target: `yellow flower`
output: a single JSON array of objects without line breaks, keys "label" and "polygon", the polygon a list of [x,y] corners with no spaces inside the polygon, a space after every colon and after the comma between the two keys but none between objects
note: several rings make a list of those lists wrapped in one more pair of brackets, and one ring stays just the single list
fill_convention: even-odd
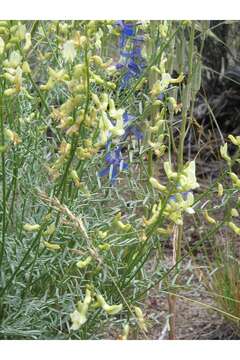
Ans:
[{"label": "yellow flower", "polygon": [[132,227],[131,224],[125,224],[120,220],[121,218],[121,213],[118,213],[115,217],[113,221],[113,228],[119,229],[120,230],[124,232],[126,232],[130,231]]},{"label": "yellow flower", "polygon": [[187,194],[187,198],[188,199],[184,200],[182,194],[178,193],[174,195],[174,199],[170,199],[164,211],[164,215],[176,224],[178,225],[182,225],[183,221],[182,216],[183,212],[186,212],[190,214],[194,214],[195,212],[192,206],[194,202],[194,197],[191,191]]},{"label": "yellow flower", "polygon": [[43,242],[47,249],[52,250],[57,250],[61,249],[60,245],[52,243],[46,242],[48,241],[43,241]]},{"label": "yellow flower", "polygon": [[81,184],[80,181],[79,177],[76,170],[71,170],[70,175],[74,182],[75,186],[79,188]]},{"label": "yellow flower", "polygon": [[183,81],[184,77],[184,74],[182,73],[175,79],[171,78],[170,82],[173,84],[177,84]]},{"label": "yellow flower", "polygon": [[0,55],[3,54],[5,46],[4,39],[3,41],[2,37],[0,37]]},{"label": "yellow flower", "polygon": [[223,187],[221,183],[218,183],[218,192],[217,196],[220,197],[222,197],[224,192],[224,191]]},{"label": "yellow flower", "polygon": [[10,89],[7,89],[4,91],[4,95],[7,96],[11,96],[16,94],[17,92],[16,88],[8,88]]},{"label": "yellow flower", "polygon": [[31,33],[26,33],[25,36],[25,44],[23,48],[23,51],[28,51],[30,48],[32,44],[31,41]]},{"label": "yellow flower", "polygon": [[172,166],[171,168],[170,162],[164,162],[164,169],[167,176],[169,180],[176,179],[178,175],[177,173],[172,171]]},{"label": "yellow flower", "polygon": [[228,154],[227,152],[228,150],[228,145],[226,142],[224,145],[220,146],[220,153],[223,159],[227,161],[228,164],[231,164],[231,159]]},{"label": "yellow flower", "polygon": [[153,65],[152,70],[159,72],[157,73],[162,73],[161,80],[157,80],[153,85],[152,89],[150,93],[152,96],[156,96],[158,95],[166,89],[171,83],[173,84],[177,84],[183,81],[184,77],[183,73],[180,74],[178,78],[174,79],[170,77],[172,76],[168,73],[164,72],[161,71],[164,69],[158,69],[155,65],[154,67]]},{"label": "yellow flower", "polygon": [[86,316],[80,313],[76,310],[74,312],[70,314],[70,317],[73,324],[72,323],[71,329],[74,330],[78,330],[87,320]]},{"label": "yellow flower", "polygon": [[153,142],[149,140],[148,139],[148,144],[154,151],[155,155],[159,158],[165,153],[166,147],[163,143],[162,145],[163,137],[164,136],[160,135],[158,142]]},{"label": "yellow flower", "polygon": [[76,52],[74,44],[74,41],[70,40],[68,40],[68,41],[64,43],[62,53],[63,57],[66,62],[73,62],[75,58],[77,53]]},{"label": "yellow flower", "polygon": [[238,217],[239,215],[238,211],[236,210],[238,209],[232,208],[231,211],[231,216],[234,217]]},{"label": "yellow flower", "polygon": [[240,188],[240,180],[236,174],[232,172],[230,172],[230,176],[232,180],[234,186],[237,186],[235,187]]},{"label": "yellow flower", "polygon": [[22,66],[23,73],[30,74],[31,72],[30,66],[29,66],[28,62],[25,61]]},{"label": "yellow flower", "polygon": [[76,48],[80,48],[84,46],[85,45],[87,40],[86,36],[82,35],[81,36],[79,31],[78,30],[75,34],[74,39],[74,46],[75,44]]},{"label": "yellow flower", "polygon": [[39,230],[40,229],[40,225],[38,224],[34,224],[34,225],[27,223],[28,224],[24,224],[23,229],[26,231],[31,232],[35,232]]},{"label": "yellow flower", "polygon": [[148,221],[145,217],[143,218],[144,226],[150,226],[152,225],[157,221],[160,214],[161,208],[161,201],[159,201],[159,204],[154,204],[152,210],[152,215]]},{"label": "yellow flower", "polygon": [[55,232],[56,228],[54,223],[53,223],[49,225],[44,233],[45,236],[50,236]]},{"label": "yellow flower", "polygon": [[100,244],[99,243],[98,248],[103,251],[108,251],[110,249],[111,245],[107,243],[102,243],[104,244]]},{"label": "yellow flower", "polygon": [[111,305],[107,304],[105,300],[101,294],[98,294],[97,296],[97,300],[99,304],[103,309],[105,311],[110,315],[114,315],[118,313],[122,310],[123,306],[122,304],[115,305]]},{"label": "yellow flower", "polygon": [[210,216],[209,215],[207,210],[205,210],[204,213],[204,217],[207,222],[211,224],[216,224],[216,220]]},{"label": "yellow flower", "polygon": [[154,188],[160,191],[166,191],[167,187],[166,189],[166,186],[162,185],[158,182],[158,180],[153,177],[152,176],[149,180],[149,181],[153,187]]},{"label": "yellow flower", "polygon": [[157,228],[156,231],[158,234],[165,236],[169,236],[171,235],[173,230],[172,227],[168,227],[167,229],[161,228]]},{"label": "yellow flower", "polygon": [[81,260],[77,262],[76,266],[81,269],[87,267],[90,263],[92,261],[92,257],[90,256],[88,256],[85,260]]},{"label": "yellow flower", "polygon": [[21,143],[22,141],[16,132],[13,131],[9,129],[5,128],[4,131],[9,140],[15,145],[17,145]]},{"label": "yellow flower", "polygon": [[183,170],[181,173],[179,180],[180,185],[181,187],[181,191],[184,192],[195,189],[199,187],[199,185],[196,180],[195,169],[195,161],[191,161]]},{"label": "yellow flower", "polygon": [[240,227],[239,227],[232,222],[229,222],[228,224],[229,228],[233,230],[237,235],[240,235]]},{"label": "yellow flower", "polygon": [[123,330],[122,335],[119,336],[119,340],[126,340],[128,339],[129,331],[129,324],[125,324],[123,328]]},{"label": "yellow flower", "polygon": [[141,309],[140,308],[135,306],[134,308],[136,315],[139,327],[141,327],[139,328],[145,332],[147,332],[147,328],[143,314]]},{"label": "yellow flower", "polygon": [[86,289],[86,294],[83,302],[79,301],[77,304],[77,309],[72,313],[70,315],[71,320],[73,324],[72,323],[71,329],[74,330],[78,330],[87,320],[87,314],[89,305],[92,299],[91,298],[91,293],[89,289]]},{"label": "yellow flower", "polygon": [[234,137],[233,135],[229,135],[228,137],[234,145],[239,146],[240,146],[240,136],[238,136]]},{"label": "yellow flower", "polygon": [[108,231],[103,231],[99,230],[98,232],[98,236],[99,236],[101,240],[102,238],[102,240],[106,238],[108,234]]},{"label": "yellow flower", "polygon": [[17,67],[15,76],[14,80],[15,84],[15,86],[18,93],[21,89],[22,83],[22,69],[19,67]]},{"label": "yellow flower", "polygon": [[16,27],[16,31],[15,34],[18,40],[19,41],[23,40],[25,38],[26,30],[26,25],[24,24],[19,23]]},{"label": "yellow flower", "polygon": [[16,51],[11,52],[11,53],[9,58],[10,59],[5,62],[4,63],[5,66],[12,68],[16,68],[20,65],[22,58],[22,56],[21,56],[19,51],[18,50]]}]

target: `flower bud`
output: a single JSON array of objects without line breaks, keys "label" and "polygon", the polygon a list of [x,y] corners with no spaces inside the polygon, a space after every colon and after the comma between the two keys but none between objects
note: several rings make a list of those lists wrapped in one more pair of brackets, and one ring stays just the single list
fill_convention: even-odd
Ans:
[{"label": "flower bud", "polygon": [[217,196],[220,197],[222,197],[224,192],[224,191],[223,187],[221,183],[218,183],[218,192]]},{"label": "flower bud", "polygon": [[53,223],[49,225],[44,233],[45,236],[51,236],[56,231],[56,227],[54,223]]},{"label": "flower bud", "polygon": [[22,67],[23,73],[30,74],[31,72],[30,66],[29,66],[28,62],[25,61],[25,63],[24,61]]},{"label": "flower bud", "polygon": [[88,266],[92,260],[92,258],[93,257],[89,256],[84,260],[81,260],[76,263],[76,266],[81,269],[82,269]]},{"label": "flower bud", "polygon": [[128,339],[129,331],[129,324],[125,324],[123,328],[122,336],[121,334],[118,339],[121,340],[126,340]]},{"label": "flower bud", "polygon": [[141,309],[140,308],[135,306],[134,308],[138,323],[139,326],[141,330],[144,330],[142,331],[147,332],[147,329],[144,317]]},{"label": "flower bud", "polygon": [[17,89],[15,88],[8,88],[10,89],[6,89],[4,92],[4,95],[7,96],[11,96],[16,94],[17,93]]},{"label": "flower bud", "polygon": [[204,217],[207,222],[211,224],[216,224],[216,220],[214,218],[210,217],[207,210],[205,210],[204,213]]},{"label": "flower bud", "polygon": [[153,187],[154,188],[160,191],[166,191],[167,187],[166,189],[166,186],[160,184],[157,179],[156,179],[152,177],[149,179],[149,181]]},{"label": "flower bud", "polygon": [[118,313],[122,310],[123,306],[122,304],[114,305],[108,305],[105,300],[101,294],[99,294],[98,293],[97,298],[99,304],[103,309],[105,311],[110,315],[114,315]]},{"label": "flower bud", "polygon": [[70,174],[70,175],[74,182],[75,186],[79,188],[81,184],[76,170],[72,170]]},{"label": "flower bud", "polygon": [[232,172],[230,172],[230,176],[232,180],[234,186],[237,186],[235,187],[240,188],[240,180],[236,174]]},{"label": "flower bud", "polygon": [[231,216],[234,217],[238,217],[239,215],[238,211],[236,210],[238,209],[232,208],[231,211]]},{"label": "flower bud", "polygon": [[239,146],[240,146],[240,136],[233,137],[235,136],[232,135],[228,135],[228,137],[234,145]]},{"label": "flower bud", "polygon": [[17,145],[21,143],[22,141],[20,137],[19,137],[17,133],[9,129],[5,128],[4,131],[9,140],[15,145]]},{"label": "flower bud", "polygon": [[3,54],[5,46],[4,39],[3,41],[2,37],[0,37],[0,55]]},{"label": "flower bud", "polygon": [[23,229],[28,232],[36,232],[40,229],[40,225],[39,224],[35,224],[33,225],[28,223],[23,225]]},{"label": "flower bud", "polygon": [[229,228],[233,230],[237,235],[240,235],[240,227],[239,227],[232,222],[228,222],[228,224]]},{"label": "flower bud", "polygon": [[222,158],[230,165],[231,163],[231,159],[228,154],[227,152],[228,148],[228,146],[226,142],[224,145],[220,146],[220,153]]},{"label": "flower bud", "polygon": [[59,250],[61,249],[60,245],[52,243],[45,241],[43,241],[44,244],[48,250]]},{"label": "flower bud", "polygon": [[26,33],[25,36],[25,44],[23,48],[23,51],[27,52],[30,48],[32,44],[31,41],[31,33]]},{"label": "flower bud", "polygon": [[164,162],[164,169],[167,176],[169,180],[177,178],[178,174],[177,173],[172,171],[172,166],[171,168],[170,162]]}]

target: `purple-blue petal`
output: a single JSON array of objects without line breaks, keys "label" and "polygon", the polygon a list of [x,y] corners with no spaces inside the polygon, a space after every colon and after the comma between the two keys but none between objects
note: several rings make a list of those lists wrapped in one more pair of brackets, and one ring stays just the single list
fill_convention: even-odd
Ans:
[{"label": "purple-blue petal", "polygon": [[113,166],[111,177],[111,182],[115,181],[118,175],[119,171],[119,166],[115,166],[117,165]]},{"label": "purple-blue petal", "polygon": [[125,112],[123,115],[124,123],[126,123],[135,119],[136,117],[129,114],[127,113],[129,112]]},{"label": "purple-blue petal", "polygon": [[124,66],[125,65],[119,63],[115,65],[116,69],[118,70],[123,68]]},{"label": "purple-blue petal", "polygon": [[136,138],[138,140],[142,140],[144,137],[143,132],[136,126],[132,126],[131,131]]},{"label": "purple-blue petal", "polygon": [[101,177],[107,176],[109,173],[109,169],[110,171],[109,167],[107,167],[98,172],[98,176]]},{"label": "purple-blue petal", "polygon": [[105,157],[105,161],[110,164],[111,164],[115,161],[114,160],[112,156],[112,153],[110,152],[108,153],[107,153]]}]

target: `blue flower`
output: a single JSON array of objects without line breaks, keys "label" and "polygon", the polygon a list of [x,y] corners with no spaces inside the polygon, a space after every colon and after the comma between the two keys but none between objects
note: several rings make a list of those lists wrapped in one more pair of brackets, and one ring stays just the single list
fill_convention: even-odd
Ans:
[{"label": "blue flower", "polygon": [[123,115],[124,122],[125,124],[129,123],[128,124],[125,128],[125,132],[121,139],[121,141],[125,141],[126,140],[128,136],[135,136],[135,138],[139,141],[143,139],[144,137],[143,133],[138,126],[134,125],[131,124],[132,121],[135,120],[136,117],[131,115],[126,112]]},{"label": "blue flower", "polygon": [[116,25],[119,25],[121,28],[121,34],[120,38],[119,43],[120,48],[124,47],[126,43],[128,37],[131,37],[135,35],[135,24],[129,23],[125,23],[125,21],[124,20],[120,20],[116,22]]},{"label": "blue flower", "polygon": [[115,182],[120,171],[128,168],[128,164],[124,162],[121,151],[121,149],[118,145],[113,151],[111,151],[106,155],[105,160],[107,162],[107,166],[97,174],[101,177],[106,176],[110,176],[110,179],[112,184]]},{"label": "blue flower", "polygon": [[[122,20],[116,22],[116,26],[117,25],[121,27],[121,32],[119,44],[120,50],[120,54],[123,59],[123,64],[117,64],[115,69],[119,70],[124,68],[126,72],[123,76],[120,89],[123,89],[127,87],[131,79],[136,78],[140,76],[143,68],[146,66],[145,61],[141,53],[141,48],[144,38],[142,35],[136,35],[136,27],[140,23],[126,23]],[[132,47],[131,51],[124,50],[126,43],[129,38],[132,42]]]},{"label": "blue flower", "polygon": [[161,93],[157,98],[158,100],[163,101],[165,97],[164,93]]}]

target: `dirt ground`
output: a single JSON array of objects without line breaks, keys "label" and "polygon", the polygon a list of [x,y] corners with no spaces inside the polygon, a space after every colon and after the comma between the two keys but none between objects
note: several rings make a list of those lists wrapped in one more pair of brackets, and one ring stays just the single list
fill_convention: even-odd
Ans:
[{"label": "dirt ground", "polygon": [[[179,295],[184,297],[177,297],[176,314],[176,338],[179,340],[213,340],[240,339],[229,323],[225,321],[223,317],[219,311],[210,308],[207,306],[216,306],[210,296],[206,291],[199,283],[197,278],[193,278],[191,282],[192,286],[191,291],[180,291]],[[161,290],[154,288],[151,292],[149,297],[146,302],[145,312],[146,318],[151,319],[149,329],[148,338],[155,340],[163,340],[168,339],[168,295],[161,293]]]}]

